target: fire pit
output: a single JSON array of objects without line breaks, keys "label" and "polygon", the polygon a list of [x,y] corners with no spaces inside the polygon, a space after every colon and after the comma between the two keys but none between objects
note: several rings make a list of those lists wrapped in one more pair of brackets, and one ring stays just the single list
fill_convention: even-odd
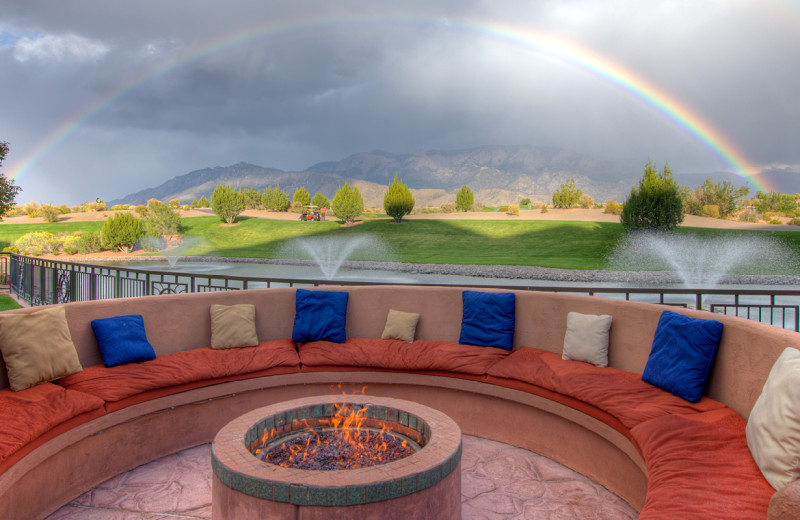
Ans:
[{"label": "fire pit", "polygon": [[[217,434],[212,447],[213,488],[212,513],[215,520],[239,518],[335,518],[460,518],[461,501],[460,482],[461,431],[454,421],[442,413],[419,404],[397,399],[354,395],[309,397],[285,402],[255,410],[230,422]],[[347,439],[344,447],[323,442],[327,436],[340,436]],[[277,456],[279,464],[268,462]],[[352,469],[334,469],[340,467],[356,467]],[[297,467],[309,467],[322,469],[301,469]],[[318,455],[321,460],[309,461]]]}]

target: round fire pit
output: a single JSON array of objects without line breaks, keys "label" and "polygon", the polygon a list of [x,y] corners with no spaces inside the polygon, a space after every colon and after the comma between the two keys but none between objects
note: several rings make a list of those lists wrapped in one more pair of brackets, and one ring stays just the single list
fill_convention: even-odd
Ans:
[{"label": "round fire pit", "polygon": [[[215,520],[250,518],[300,519],[331,518],[460,518],[461,506],[460,476],[461,432],[457,424],[443,413],[417,403],[396,399],[358,395],[348,396],[322,396],[297,399],[254,410],[228,423],[215,437],[212,447],[212,515]],[[361,428],[384,431],[406,441],[418,451],[397,460],[367,467],[326,471],[285,467],[265,461],[264,451],[295,437],[304,429],[328,429],[332,419],[336,419],[342,408],[352,410],[364,419]]]}]

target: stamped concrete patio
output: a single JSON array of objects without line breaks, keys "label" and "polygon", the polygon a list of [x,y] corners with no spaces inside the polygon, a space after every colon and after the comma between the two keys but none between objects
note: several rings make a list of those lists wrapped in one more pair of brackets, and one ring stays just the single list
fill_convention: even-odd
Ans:
[{"label": "stamped concrete patio", "polygon": [[[462,518],[467,519],[600,519],[605,520],[637,518],[637,512],[622,500],[601,486],[543,456],[501,443],[465,435],[462,463]],[[159,459],[111,479],[83,495],[50,516],[48,520],[134,520],[211,519],[211,486],[210,443]]]}]

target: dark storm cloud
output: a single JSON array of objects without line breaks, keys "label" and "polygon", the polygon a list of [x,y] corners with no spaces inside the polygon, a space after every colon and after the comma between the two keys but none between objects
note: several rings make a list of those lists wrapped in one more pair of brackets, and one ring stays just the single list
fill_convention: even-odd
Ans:
[{"label": "dark storm cloud", "polygon": [[[113,93],[122,93],[55,145],[20,180],[24,200],[76,202],[97,197],[115,198],[198,168],[245,161],[287,169],[302,169],[314,163],[376,148],[396,153],[497,144],[549,145],[639,160],[668,160],[677,171],[714,172],[728,167],[666,117],[609,82],[494,35],[468,28],[482,23],[509,24],[531,34],[549,34],[591,50],[638,74],[715,127],[744,155],[763,166],[800,164],[797,95],[800,73],[793,63],[800,39],[794,29],[800,22],[799,10],[780,12],[784,0],[714,2],[590,0],[527,2],[395,2],[218,2],[193,0],[122,2],[88,1],[56,2],[6,1],[0,16],[0,139],[10,141],[12,152],[3,169],[7,175],[24,159],[41,149],[43,138]],[[295,29],[248,40],[198,57],[207,44],[263,27],[294,25]],[[327,24],[303,24],[310,18],[339,21]],[[358,22],[365,17],[381,22]]]}]

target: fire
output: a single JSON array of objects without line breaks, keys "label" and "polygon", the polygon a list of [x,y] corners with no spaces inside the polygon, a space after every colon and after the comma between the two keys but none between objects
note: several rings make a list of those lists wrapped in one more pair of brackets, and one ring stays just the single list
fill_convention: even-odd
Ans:
[{"label": "fire", "polygon": [[[381,424],[379,430],[376,424],[367,425],[367,407],[354,407],[348,404],[333,404],[335,412],[331,417],[311,419],[293,420],[289,427],[273,428],[264,432],[252,452],[263,460],[285,467],[292,467],[302,469],[321,469],[325,470],[354,469],[382,464],[408,456],[415,452],[415,448],[406,440],[390,431],[385,424]],[[288,438],[279,444],[274,440],[283,436]]]}]

